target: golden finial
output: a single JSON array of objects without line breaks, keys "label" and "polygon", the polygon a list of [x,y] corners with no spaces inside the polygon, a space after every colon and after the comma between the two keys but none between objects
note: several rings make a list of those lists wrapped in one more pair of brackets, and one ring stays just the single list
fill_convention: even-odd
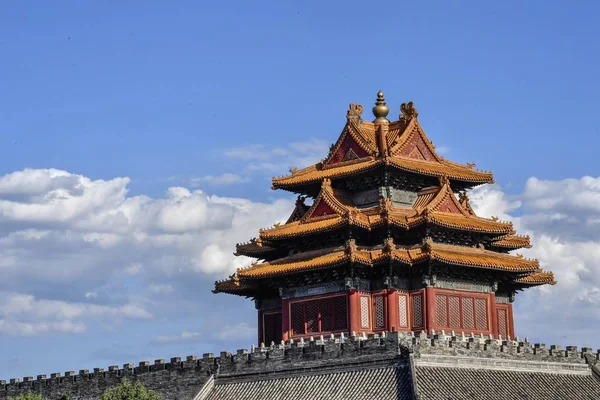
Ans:
[{"label": "golden finial", "polygon": [[372,110],[373,113],[376,118],[373,122],[383,122],[388,121],[386,117],[389,113],[389,109],[386,105],[383,92],[380,90],[377,95],[377,100],[375,105]]}]

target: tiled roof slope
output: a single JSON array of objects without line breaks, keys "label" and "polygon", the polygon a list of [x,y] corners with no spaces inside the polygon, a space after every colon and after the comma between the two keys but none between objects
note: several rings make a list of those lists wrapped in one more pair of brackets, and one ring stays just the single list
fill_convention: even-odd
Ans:
[{"label": "tiled roof slope", "polygon": [[479,368],[467,368],[451,366],[417,366],[416,370],[419,399],[428,400],[465,400],[469,399],[494,400],[504,399],[509,400],[517,399],[538,400],[585,400],[600,399],[600,383],[589,373],[576,374],[572,373],[535,372],[523,370],[513,370],[498,368],[493,369]]},{"label": "tiled roof slope", "polygon": [[350,399],[373,400],[413,400],[413,396],[408,363],[402,365],[379,368],[370,368],[339,372],[335,373],[313,374],[306,376],[293,376],[277,379],[260,379],[249,381],[236,382],[235,380],[229,383],[221,384],[217,383],[205,400],[265,400],[278,399],[343,400]]}]

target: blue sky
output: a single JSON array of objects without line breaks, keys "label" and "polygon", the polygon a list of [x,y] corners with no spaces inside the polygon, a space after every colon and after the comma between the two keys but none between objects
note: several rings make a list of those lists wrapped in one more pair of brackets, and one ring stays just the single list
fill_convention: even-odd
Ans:
[{"label": "blue sky", "polygon": [[[250,239],[255,230],[287,215],[293,196],[270,191],[269,177],[322,158],[343,127],[348,102],[359,102],[369,110],[379,89],[384,90],[392,118],[398,116],[400,103],[413,100],[428,136],[455,162],[475,162],[479,168],[494,171],[498,185],[474,192],[482,214],[505,215],[535,240],[531,252],[563,279],[555,288],[524,295],[516,329],[539,341],[557,342],[600,347],[592,332],[600,327],[600,316],[595,309],[600,291],[595,257],[600,254],[598,162],[600,89],[597,15],[600,7],[596,2],[513,1],[497,2],[294,2],[76,2],[7,1],[0,5],[0,263],[6,279],[0,286],[0,378],[73,370],[246,347],[254,341],[255,312],[249,301],[210,294],[211,283],[239,266],[231,258],[234,242]],[[571,298],[558,312],[555,298]]]}]

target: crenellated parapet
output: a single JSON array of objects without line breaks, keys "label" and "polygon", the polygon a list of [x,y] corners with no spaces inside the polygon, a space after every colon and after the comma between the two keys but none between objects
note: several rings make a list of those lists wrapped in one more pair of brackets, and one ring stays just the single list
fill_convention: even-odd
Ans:
[{"label": "crenellated parapet", "polygon": [[71,400],[94,399],[106,389],[118,384],[123,378],[140,381],[163,395],[166,400],[193,397],[210,377],[215,377],[217,382],[233,378],[237,381],[267,375],[293,375],[303,371],[356,369],[360,365],[366,367],[406,363],[413,360],[419,365],[446,364],[481,367],[499,365],[503,368],[526,368],[538,370],[554,370],[589,371],[590,367],[597,374],[597,363],[600,358],[600,350],[595,352],[585,347],[580,350],[575,346],[568,346],[564,349],[556,345],[533,344],[526,340],[457,333],[442,333],[402,333],[360,334],[312,337],[237,350],[236,352],[222,352],[217,356],[211,353],[204,354],[200,359],[194,356],[171,358],[169,362],[159,358],[152,363],[143,360],[136,365],[128,363],[120,367],[115,365],[104,368],[85,369],[78,372],[70,371],[34,377],[14,378],[9,381],[0,381],[0,400],[28,391],[40,393],[52,400],[69,393]]},{"label": "crenellated parapet", "polygon": [[488,359],[495,363],[507,367],[501,361],[532,362],[540,364],[580,364],[587,367],[595,364],[600,358],[600,349],[595,352],[591,348],[585,347],[578,350],[577,346],[567,346],[563,349],[557,345],[546,346],[542,343],[530,343],[527,339],[523,340],[480,335],[469,335],[452,333],[448,334],[443,332],[427,335],[423,332],[417,335],[409,335],[405,338],[400,338],[400,342],[409,347],[411,352],[416,358],[442,361],[442,357],[458,359],[459,358],[471,358]]}]

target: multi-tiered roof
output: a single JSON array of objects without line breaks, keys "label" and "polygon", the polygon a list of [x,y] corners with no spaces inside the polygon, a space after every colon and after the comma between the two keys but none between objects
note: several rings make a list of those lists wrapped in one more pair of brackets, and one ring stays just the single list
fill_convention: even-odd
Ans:
[{"label": "multi-tiered roof", "polygon": [[[351,104],[347,114],[347,122],[339,138],[321,162],[300,170],[293,168],[290,175],[274,178],[272,187],[299,194],[296,206],[286,223],[261,230],[257,238],[237,246],[237,254],[261,259],[247,268],[238,269],[228,280],[217,282],[215,291],[261,298],[276,297],[278,288],[351,277],[362,277],[370,279],[397,277],[409,278],[440,273],[470,279],[495,281],[502,291],[509,293],[531,286],[554,283],[552,272],[544,272],[537,261],[508,253],[512,250],[530,247],[529,237],[516,235],[511,223],[477,216],[470,205],[466,190],[478,185],[494,182],[491,172],[476,170],[474,164],[463,165],[447,160],[438,154],[418,121],[418,113],[412,102],[402,104],[399,121],[387,121],[388,109],[380,91],[373,111],[376,118],[372,123],[361,119],[362,106]],[[310,206],[305,204],[308,197],[315,199]]]}]

